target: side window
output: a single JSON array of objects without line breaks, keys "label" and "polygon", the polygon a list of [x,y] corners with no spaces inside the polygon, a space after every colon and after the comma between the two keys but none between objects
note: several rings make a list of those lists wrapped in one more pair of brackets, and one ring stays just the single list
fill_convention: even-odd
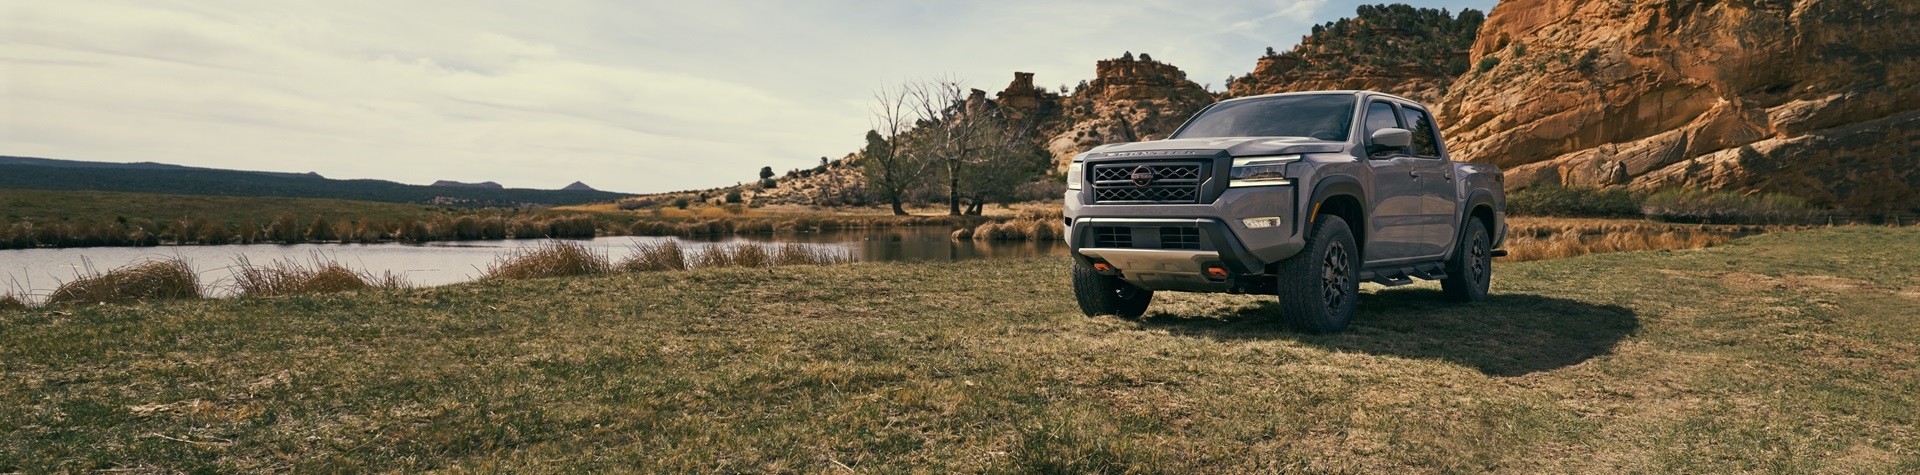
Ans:
[{"label": "side window", "polygon": [[1370,139],[1373,133],[1379,130],[1389,128],[1402,128],[1393,106],[1385,102],[1373,102],[1369,105],[1366,117],[1364,130],[1365,136]]},{"label": "side window", "polygon": [[1439,142],[1437,138],[1437,129],[1426,111],[1406,107],[1402,107],[1405,123],[1410,125],[1409,129],[1412,133],[1412,139],[1411,143],[1414,155],[1424,157],[1432,157],[1436,158],[1440,156]]}]

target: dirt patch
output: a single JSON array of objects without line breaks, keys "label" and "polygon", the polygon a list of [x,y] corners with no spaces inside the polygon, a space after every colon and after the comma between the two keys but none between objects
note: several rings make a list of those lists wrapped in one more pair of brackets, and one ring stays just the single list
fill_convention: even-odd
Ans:
[{"label": "dirt patch", "polygon": [[1806,289],[1810,288],[1838,292],[1852,292],[1870,288],[1870,284],[1860,280],[1832,276],[1816,275],[1788,275],[1781,278],[1789,288]]},{"label": "dirt patch", "polygon": [[1717,278],[1724,284],[1735,289],[1751,291],[1802,290],[1813,289],[1835,292],[1856,292],[1873,287],[1869,284],[1860,280],[1824,275],[1788,275],[1777,278],[1755,273],[1738,271],[1722,274]]}]

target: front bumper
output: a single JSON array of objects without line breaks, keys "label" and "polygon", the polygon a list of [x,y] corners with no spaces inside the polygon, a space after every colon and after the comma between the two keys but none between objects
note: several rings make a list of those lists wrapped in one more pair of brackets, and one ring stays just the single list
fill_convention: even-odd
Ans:
[{"label": "front bumper", "polygon": [[[1298,253],[1305,245],[1298,203],[1304,200],[1297,185],[1225,188],[1209,200],[1188,204],[1093,204],[1091,196],[1080,190],[1068,190],[1065,197],[1065,214],[1069,228],[1067,239],[1075,257],[1087,266],[1102,260],[1118,270],[1111,273],[1146,289],[1212,292],[1244,290],[1249,282],[1271,282],[1272,278],[1248,279],[1243,277],[1269,276],[1268,267]],[[1191,236],[1176,245],[1168,245],[1158,237],[1166,228],[1198,233],[1197,247]],[[1243,219],[1276,217],[1282,222],[1277,226],[1248,228]],[[1116,233],[1134,236],[1127,242],[1097,239],[1096,229],[1109,236]],[[1226,268],[1230,274],[1223,279],[1208,275],[1205,268],[1210,264]]]}]

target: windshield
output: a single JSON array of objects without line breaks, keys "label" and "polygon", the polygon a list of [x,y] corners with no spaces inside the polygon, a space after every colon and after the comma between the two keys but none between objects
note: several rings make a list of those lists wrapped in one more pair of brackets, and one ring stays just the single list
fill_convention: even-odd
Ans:
[{"label": "windshield", "polygon": [[1286,96],[1221,103],[1203,112],[1173,138],[1244,137],[1305,137],[1333,141],[1344,141],[1348,139],[1355,97],[1349,94],[1316,94]]}]

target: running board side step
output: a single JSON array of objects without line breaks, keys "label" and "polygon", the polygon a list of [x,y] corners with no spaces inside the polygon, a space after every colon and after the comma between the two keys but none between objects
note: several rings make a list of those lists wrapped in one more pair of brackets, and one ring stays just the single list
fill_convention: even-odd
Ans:
[{"label": "running board side step", "polygon": [[1364,270],[1359,273],[1359,280],[1373,282],[1384,286],[1391,287],[1406,285],[1413,283],[1415,278],[1426,280],[1442,280],[1448,277],[1439,264],[1427,264],[1414,267],[1380,268],[1381,269]]}]

